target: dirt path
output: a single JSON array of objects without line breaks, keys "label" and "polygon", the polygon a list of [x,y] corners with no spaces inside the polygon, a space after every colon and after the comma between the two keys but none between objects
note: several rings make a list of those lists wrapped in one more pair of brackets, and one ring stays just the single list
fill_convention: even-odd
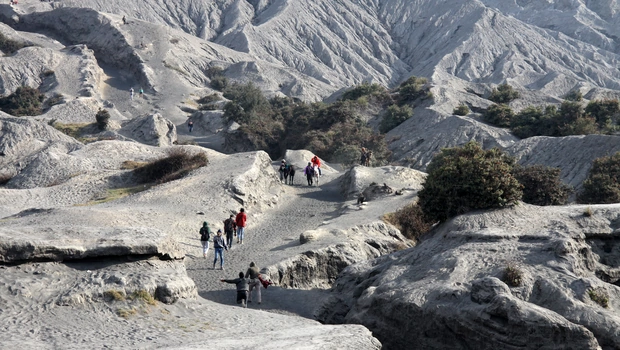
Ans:
[{"label": "dirt path", "polygon": [[[219,271],[219,260],[215,270],[212,269],[214,254],[213,249],[209,249],[207,259],[203,259],[200,248],[187,254],[186,262],[188,274],[195,282],[202,297],[223,304],[234,304],[235,298],[234,285],[220,282],[221,278],[236,278],[239,272],[245,272],[252,260],[260,267],[272,265],[305,251],[299,243],[299,235],[306,230],[315,229],[325,221],[332,219],[343,203],[338,184],[341,173],[321,177],[321,187],[309,187],[299,175],[294,186],[288,186],[277,207],[262,215],[259,222],[249,222],[244,245],[238,245],[234,240],[232,249],[224,253],[225,267],[224,271]],[[263,300],[262,305],[250,304],[250,307],[280,313],[297,315],[312,318],[314,309],[325,295],[324,290],[292,290],[273,286],[262,290]],[[217,224],[216,230],[223,225]]]}]

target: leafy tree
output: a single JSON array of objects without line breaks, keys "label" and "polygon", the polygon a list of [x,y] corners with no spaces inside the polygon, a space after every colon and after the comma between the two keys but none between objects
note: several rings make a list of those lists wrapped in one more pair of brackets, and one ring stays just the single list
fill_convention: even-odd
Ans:
[{"label": "leafy tree", "polygon": [[520,94],[516,91],[508,84],[502,84],[493,89],[488,99],[498,104],[507,104],[516,99],[520,97]]},{"label": "leafy tree", "polygon": [[408,119],[413,115],[413,110],[408,106],[404,106],[400,107],[396,105],[391,105],[386,112],[381,121],[379,125],[379,132],[386,133],[399,125]]},{"label": "leafy tree", "polygon": [[110,116],[109,112],[105,109],[99,109],[95,116],[97,125],[100,130],[105,130],[108,124],[110,117]]},{"label": "leafy tree", "polygon": [[397,90],[399,98],[399,104],[403,104],[409,102],[411,102],[417,99],[429,95],[429,89],[425,86],[428,82],[426,78],[420,78],[413,76],[402,82]]},{"label": "leafy tree", "polygon": [[523,195],[522,200],[527,203],[543,206],[552,205],[562,205],[567,203],[569,195],[572,191],[571,187],[561,182],[560,177],[561,170],[557,168],[546,167],[541,165],[535,165],[526,167],[516,166],[513,171],[513,175],[523,186]]},{"label": "leafy tree", "polygon": [[26,86],[16,88],[15,92],[6,97],[0,98],[0,109],[6,113],[16,116],[31,116],[40,115],[42,112],[42,103],[45,97],[46,96],[37,89]]},{"label": "leafy tree", "polygon": [[470,110],[468,106],[464,104],[461,104],[453,109],[453,114],[461,116],[465,116],[470,113]]},{"label": "leafy tree", "polygon": [[564,96],[564,99],[569,101],[580,102],[583,100],[583,96],[581,92],[578,90],[573,90]]},{"label": "leafy tree", "polygon": [[595,119],[587,116],[585,114],[583,106],[579,102],[565,101],[560,106],[556,118],[557,129],[558,131],[556,136],[581,135],[598,133]]},{"label": "leafy tree", "polygon": [[483,119],[487,122],[493,125],[500,127],[509,127],[512,119],[514,117],[514,113],[510,107],[506,105],[502,104],[494,104],[487,109],[483,115]]},{"label": "leafy tree", "polygon": [[614,129],[617,123],[618,119],[620,115],[620,102],[616,99],[610,99],[606,100],[594,100],[589,102],[585,109],[585,113],[590,117],[594,117],[599,128],[606,130],[610,130]]},{"label": "leafy tree", "polygon": [[598,158],[594,160],[588,176],[582,185],[582,190],[578,195],[577,200],[581,203],[616,203],[620,202],[620,152],[611,156]]},{"label": "leafy tree", "polygon": [[428,175],[422,189],[418,194],[419,204],[427,218],[432,221],[444,221],[451,217],[473,210],[481,209],[500,208],[516,203],[522,196],[522,186],[512,175],[514,160],[498,149],[485,150],[477,143],[472,141],[461,147],[443,149],[431,162],[427,168]]},{"label": "leafy tree", "polygon": [[229,84],[229,82],[227,78],[223,76],[217,76],[213,78],[212,77],[210,84],[210,86],[214,89],[219,91],[223,91],[227,89]]},{"label": "leafy tree", "polygon": [[512,132],[517,136],[521,138],[526,138],[539,135],[546,136],[557,136],[558,132],[555,120],[557,119],[557,109],[555,106],[539,107],[530,106],[524,109],[512,118],[510,127]]}]

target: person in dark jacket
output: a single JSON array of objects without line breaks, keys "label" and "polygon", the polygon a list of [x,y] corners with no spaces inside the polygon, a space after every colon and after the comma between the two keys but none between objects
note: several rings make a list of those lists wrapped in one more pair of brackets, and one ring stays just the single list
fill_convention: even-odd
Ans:
[{"label": "person in dark jacket", "polygon": [[199,232],[200,234],[200,239],[203,251],[203,258],[207,258],[206,257],[209,247],[209,241],[211,233],[211,231],[209,227],[207,222],[205,221]]},{"label": "person in dark jacket", "polygon": [[213,238],[214,248],[215,254],[213,265],[213,269],[215,269],[216,261],[217,263],[218,254],[220,257],[220,270],[223,270],[224,259],[223,250],[228,250],[228,248],[223,237],[222,236],[222,232],[219,228],[217,232],[217,233]]},{"label": "person in dark jacket", "polygon": [[311,162],[308,162],[308,165],[305,167],[304,172],[307,178],[308,186],[312,186],[313,184],[314,169]]},{"label": "person in dark jacket", "polygon": [[255,287],[258,301],[258,304],[261,304],[261,283],[259,277],[260,272],[258,267],[256,266],[254,262],[250,262],[250,266],[246,272],[245,277],[250,279],[249,286],[248,299],[248,303],[250,303],[252,299],[252,291]]},{"label": "person in dark jacket", "polygon": [[221,282],[231,283],[236,285],[237,295],[237,304],[242,304],[242,307],[247,307],[246,300],[247,302],[248,291],[250,279],[244,278],[244,273],[239,271],[239,277],[235,279],[221,279]]},{"label": "person in dark jacket", "polygon": [[229,218],[223,222],[224,224],[224,232],[226,236],[226,243],[228,247],[228,248],[232,248],[233,237],[236,236],[236,227],[235,216],[231,214]]}]

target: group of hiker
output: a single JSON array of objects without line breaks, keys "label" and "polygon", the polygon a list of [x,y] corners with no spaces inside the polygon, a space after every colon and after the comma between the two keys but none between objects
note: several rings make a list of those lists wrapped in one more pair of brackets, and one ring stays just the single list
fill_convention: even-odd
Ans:
[{"label": "group of hiker", "polygon": [[236,302],[243,307],[247,307],[247,303],[252,303],[252,289],[256,290],[257,301],[260,305],[262,301],[261,291],[261,287],[266,288],[273,283],[268,280],[263,278],[259,269],[254,262],[251,262],[249,267],[245,274],[243,272],[239,272],[239,277],[235,279],[221,279],[220,281],[237,285],[236,286],[237,296]]},{"label": "group of hiker", "polygon": [[[228,249],[232,248],[233,238],[236,237],[238,244],[243,244],[245,233],[245,229],[247,218],[244,208],[241,208],[239,213],[230,215],[230,217],[223,222],[225,237],[223,237],[223,233],[221,229],[218,229],[216,233],[212,238],[214,251],[213,269],[214,270],[219,256],[220,262],[220,269],[224,270],[224,250],[228,251]],[[206,259],[210,244],[212,233],[211,229],[206,221],[205,221],[199,232],[200,234],[200,239],[204,258]]]},{"label": "group of hiker", "polygon": [[[132,86],[129,91],[130,91],[130,99],[133,100],[134,98],[134,90]],[[144,96],[144,92],[143,88],[140,88],[139,91],[139,97],[143,98]]]},{"label": "group of hiker", "polygon": [[[308,163],[303,172],[307,179],[308,185],[311,186],[313,185],[313,178],[322,175],[321,168],[321,161],[318,156],[314,155]],[[287,161],[283,159],[279,168],[280,181],[289,184],[294,185],[294,177],[296,172],[294,166],[287,163]]]}]

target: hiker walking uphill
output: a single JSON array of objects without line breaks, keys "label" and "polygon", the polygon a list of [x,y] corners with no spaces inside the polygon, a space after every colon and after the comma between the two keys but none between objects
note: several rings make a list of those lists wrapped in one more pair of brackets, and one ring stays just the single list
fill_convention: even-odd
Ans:
[{"label": "hiker walking uphill", "polygon": [[246,272],[245,277],[250,279],[248,297],[248,303],[252,302],[252,290],[256,287],[256,291],[258,304],[261,304],[261,282],[259,279],[260,272],[258,267],[256,266],[254,262],[250,262],[250,266]]},{"label": "hiker walking uphill", "polygon": [[236,216],[235,222],[237,230],[237,243],[242,244],[244,239],[245,229],[247,218],[244,208],[241,208],[239,213]]},{"label": "hiker walking uphill", "polygon": [[203,256],[205,259],[209,248],[209,241],[211,233],[211,231],[209,227],[207,222],[205,221],[199,232],[200,234],[200,239],[203,251]]},{"label": "hiker walking uphill", "polygon": [[226,243],[229,248],[232,248],[233,236],[236,236],[236,229],[235,216],[231,214],[229,218],[223,222],[224,224],[224,229],[226,237]]},{"label": "hiker walking uphill", "polygon": [[223,270],[224,260],[223,249],[228,250],[228,248],[222,236],[222,232],[219,228],[215,237],[214,235],[213,241],[215,254],[214,253],[213,269],[215,269],[215,267],[217,260],[219,254],[220,260],[220,270]]},{"label": "hiker walking uphill", "polygon": [[288,166],[286,162],[287,161],[283,159],[281,162],[281,164],[278,171],[279,171],[280,181],[280,182],[284,182],[285,181],[288,170]]},{"label": "hiker walking uphill", "polygon": [[236,285],[237,295],[237,304],[242,304],[242,307],[247,307],[246,301],[247,299],[250,280],[244,277],[244,273],[239,271],[239,277],[235,279],[222,279],[219,281],[234,284]]}]

